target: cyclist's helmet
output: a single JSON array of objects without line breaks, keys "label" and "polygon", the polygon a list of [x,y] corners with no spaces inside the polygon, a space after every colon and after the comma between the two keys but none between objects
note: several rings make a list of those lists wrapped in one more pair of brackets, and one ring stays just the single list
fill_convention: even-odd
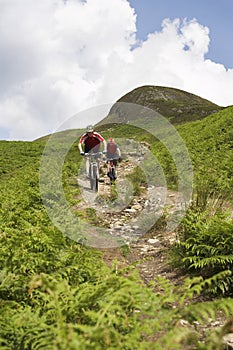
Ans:
[{"label": "cyclist's helmet", "polygon": [[108,141],[108,142],[113,143],[116,141],[111,137],[110,137]]},{"label": "cyclist's helmet", "polygon": [[86,132],[93,132],[94,130],[94,129],[93,125],[88,125],[86,128]]}]

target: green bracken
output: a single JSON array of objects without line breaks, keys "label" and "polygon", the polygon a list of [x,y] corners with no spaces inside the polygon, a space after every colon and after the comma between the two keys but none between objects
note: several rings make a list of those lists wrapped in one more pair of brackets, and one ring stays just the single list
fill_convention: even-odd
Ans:
[{"label": "green bracken", "polygon": [[[0,348],[4,350],[70,350],[75,349],[88,350],[119,349],[130,350],[141,349],[172,350],[178,349],[221,350],[222,337],[229,332],[229,323],[204,335],[195,328],[196,322],[206,324],[220,312],[227,318],[233,313],[232,292],[232,272],[233,268],[232,243],[233,224],[229,214],[224,208],[231,208],[231,202],[226,195],[232,192],[232,108],[227,108],[200,121],[177,127],[188,148],[194,166],[194,191],[193,202],[178,230],[179,243],[175,244],[172,250],[172,261],[188,275],[182,285],[176,286],[167,279],[157,276],[149,287],[143,284],[135,266],[130,266],[125,270],[112,270],[104,264],[101,253],[96,249],[86,247],[82,241],[76,242],[61,233],[50,220],[41,200],[39,185],[39,172],[41,157],[45,144],[45,139],[34,142],[0,142],[0,238],[1,242],[0,267]],[[174,187],[176,182],[176,172],[172,163],[162,145],[149,134],[128,125],[111,125],[111,131],[105,126],[105,135],[112,133],[117,136],[130,135],[140,142],[146,139],[163,168],[170,187]],[[74,143],[67,154],[63,167],[63,187],[68,203],[73,206],[80,191],[74,180],[81,161]],[[48,200],[51,205],[55,205],[60,193],[52,193]],[[198,302],[197,296],[203,295],[209,293],[210,300],[206,302]],[[133,175],[136,185],[139,181],[137,169]],[[62,138],[64,134],[60,134],[58,147],[63,147]],[[93,211],[92,222],[98,219]],[[128,249],[123,248],[123,254],[127,254]]]}]

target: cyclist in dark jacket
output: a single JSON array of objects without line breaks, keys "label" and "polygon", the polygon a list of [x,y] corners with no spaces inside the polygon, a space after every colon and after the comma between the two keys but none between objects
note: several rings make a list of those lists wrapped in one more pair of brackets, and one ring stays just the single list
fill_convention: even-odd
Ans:
[{"label": "cyclist in dark jacket", "polygon": [[110,166],[111,160],[116,168],[118,159],[121,157],[121,152],[119,148],[119,147],[115,141],[112,137],[110,137],[107,143],[107,175],[109,176]]}]

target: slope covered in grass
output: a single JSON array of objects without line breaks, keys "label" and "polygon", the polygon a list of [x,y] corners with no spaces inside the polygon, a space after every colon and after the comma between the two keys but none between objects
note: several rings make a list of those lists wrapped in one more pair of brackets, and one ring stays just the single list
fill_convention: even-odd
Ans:
[{"label": "slope covered in grass", "polygon": [[233,185],[233,115],[233,107],[229,107],[221,111],[209,116],[201,121],[186,124],[178,127],[178,131],[185,141],[192,159],[196,176],[196,181],[203,181],[203,187],[205,183],[209,185],[211,190],[217,193],[225,192],[226,193],[232,193]]},{"label": "slope covered in grass", "polygon": [[38,164],[40,160],[40,156],[44,147],[44,142],[34,142],[12,141],[0,141],[0,180],[3,175],[9,174],[9,176],[18,169],[31,164],[36,163]]},{"label": "slope covered in grass", "polygon": [[[1,174],[0,179],[0,240],[1,244],[0,261],[0,347],[4,350],[25,350],[46,349],[50,350],[99,349],[176,349],[203,349],[207,348],[219,349],[223,333],[213,332],[207,339],[190,327],[194,321],[207,322],[210,316],[214,319],[216,311],[223,310],[227,316],[233,313],[231,298],[217,299],[209,303],[197,303],[193,297],[205,288],[205,284],[201,279],[193,281],[188,280],[184,286],[174,286],[167,280],[159,277],[155,278],[151,287],[142,284],[134,265],[125,270],[107,268],[103,263],[100,252],[84,245],[80,235],[80,242],[75,242],[59,231],[49,218],[41,200],[39,184],[39,171],[41,163],[41,156],[45,145],[45,141],[29,142],[8,142],[2,141],[0,145]],[[232,108],[228,108],[203,120],[178,127],[179,131],[186,143],[192,159],[197,183],[201,179],[206,181],[218,193],[232,189]],[[105,137],[112,134],[150,143],[151,150],[156,153],[172,183],[176,175],[165,150],[152,135],[132,126],[126,125],[113,126],[104,130]],[[72,198],[74,187],[78,192],[78,186],[69,187],[69,179],[77,174],[78,165],[81,160],[74,143],[67,155],[63,167],[63,185],[68,199]],[[55,160],[59,155],[59,149],[65,148],[63,134],[59,135],[53,149]],[[219,231],[215,230],[214,243],[220,246]],[[50,196],[51,206],[58,198]],[[180,326],[182,320],[188,323],[187,327]],[[153,293],[155,285],[159,293]],[[206,283],[212,284],[210,278]]]}]

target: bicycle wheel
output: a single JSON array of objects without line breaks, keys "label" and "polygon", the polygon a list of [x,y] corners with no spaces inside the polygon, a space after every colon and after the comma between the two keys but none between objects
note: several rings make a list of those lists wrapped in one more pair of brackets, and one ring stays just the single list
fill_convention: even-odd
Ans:
[{"label": "bicycle wheel", "polygon": [[116,179],[116,175],[115,168],[114,166],[111,166],[110,171],[110,181],[112,185],[114,183]]},{"label": "bicycle wheel", "polygon": [[96,192],[98,192],[98,177],[97,166],[94,166],[93,169],[93,185],[92,189]]},{"label": "bicycle wheel", "polygon": [[94,184],[93,172],[93,168],[90,164],[89,172],[89,176],[90,186],[91,190],[93,190]]},{"label": "bicycle wheel", "polygon": [[114,166],[112,169],[112,175],[114,182],[116,179],[116,171]]}]

